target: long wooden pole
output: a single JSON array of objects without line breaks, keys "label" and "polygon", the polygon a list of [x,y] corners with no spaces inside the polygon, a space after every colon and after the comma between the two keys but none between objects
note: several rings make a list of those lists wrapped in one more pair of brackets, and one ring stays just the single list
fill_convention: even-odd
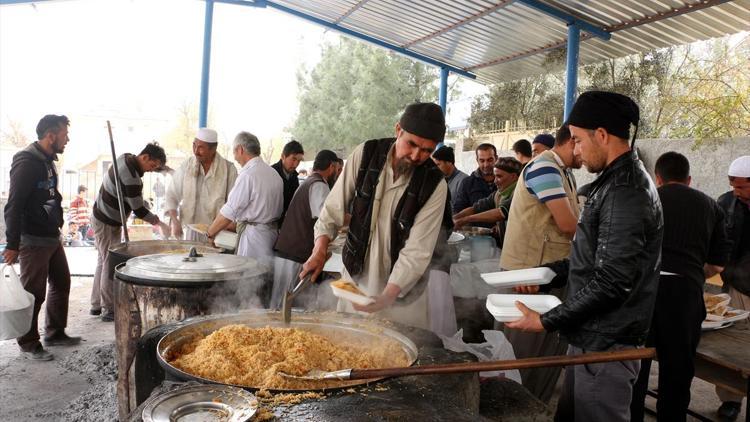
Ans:
[{"label": "long wooden pole", "polygon": [[113,137],[111,125],[109,120],[107,120],[107,126],[109,135],[111,150],[113,167],[115,178],[115,182],[116,188],[121,222],[124,234],[125,242],[129,243],[129,237],[127,227],[127,220],[124,209],[124,193],[121,188],[121,182],[117,162],[117,155],[116,155]]},{"label": "long wooden pole", "polygon": [[448,374],[534,368],[564,366],[595,363],[648,359],[656,357],[655,348],[641,348],[633,349],[603,352],[594,352],[577,355],[553,356],[497,361],[461,363],[417,366],[396,368],[366,369],[352,369],[351,374],[347,379],[363,379],[418,375]]}]

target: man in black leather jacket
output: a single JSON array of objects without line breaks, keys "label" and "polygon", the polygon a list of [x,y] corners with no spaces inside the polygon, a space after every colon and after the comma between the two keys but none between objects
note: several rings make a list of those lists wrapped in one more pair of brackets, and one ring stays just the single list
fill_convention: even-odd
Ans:
[{"label": "man in black leather jacket", "polygon": [[[587,352],[635,348],[643,344],[647,336],[657,292],[663,226],[661,205],[656,187],[628,141],[631,124],[638,126],[639,108],[629,97],[614,93],[591,91],[581,95],[572,109],[568,121],[576,149],[588,171],[601,174],[591,185],[590,192],[578,223],[570,258],[548,265],[558,274],[549,287],[568,285],[568,294],[564,303],[543,315],[533,312],[518,301],[517,306],[525,314],[521,320],[506,324],[510,327],[533,331],[560,331],[570,344],[568,355],[575,355]],[[626,361],[573,366],[567,368],[562,394],[557,409],[556,420],[597,421],[628,421],[630,417],[630,396],[641,365],[639,361]],[[523,287],[520,291],[535,292],[535,287]]]}]

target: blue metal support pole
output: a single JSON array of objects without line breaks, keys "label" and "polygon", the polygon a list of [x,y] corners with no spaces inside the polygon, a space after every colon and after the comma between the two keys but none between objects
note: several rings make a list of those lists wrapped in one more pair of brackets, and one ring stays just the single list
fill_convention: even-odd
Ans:
[{"label": "blue metal support pole", "polygon": [[201,86],[199,112],[199,127],[207,127],[208,102],[211,50],[212,28],[214,0],[205,0],[205,9],[204,32],[202,65]]},{"label": "blue metal support pole", "polygon": [[449,69],[445,67],[441,67],[440,72],[439,100],[439,104],[442,109],[444,114],[448,113],[447,112],[447,94],[448,96],[447,87],[449,73]]},{"label": "blue metal support pole", "polygon": [[566,63],[566,86],[564,108],[564,119],[566,121],[576,99],[578,76],[579,51],[580,37],[580,28],[574,24],[568,26],[567,54]]}]

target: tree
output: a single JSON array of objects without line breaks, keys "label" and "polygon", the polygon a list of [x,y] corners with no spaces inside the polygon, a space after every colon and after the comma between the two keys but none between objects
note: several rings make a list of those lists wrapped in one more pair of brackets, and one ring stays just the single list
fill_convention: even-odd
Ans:
[{"label": "tree", "polygon": [[[195,103],[184,101],[177,109],[176,125],[166,134],[161,139],[160,144],[168,151],[181,151],[188,154],[192,153],[192,145],[198,126],[198,108]],[[213,127],[213,115],[209,109],[208,120],[208,127]]]},{"label": "tree", "polygon": [[395,123],[407,104],[417,101],[437,101],[436,81],[438,77],[436,69],[373,46],[342,37],[336,42],[324,45],[320,62],[309,73],[302,70],[298,71],[299,101],[299,113],[290,130],[291,135],[303,144],[306,150],[314,153],[322,149],[330,149],[343,154],[350,152],[353,147],[367,139],[393,136]]},{"label": "tree", "polygon": [[6,144],[21,148],[25,147],[32,142],[24,132],[24,131],[20,122],[16,120],[10,120],[8,124],[8,130],[2,131],[1,138],[3,143]]},{"label": "tree", "polygon": [[[697,143],[707,138],[743,136],[750,133],[750,73],[746,70],[750,59],[750,36],[746,36],[733,42],[730,37],[683,46],[672,47],[614,59],[609,59],[582,67],[579,73],[579,91],[602,90],[617,92],[632,97],[640,107],[641,118],[638,136],[642,138],[695,138]],[[470,121],[473,130],[480,132],[495,129],[506,120],[524,120],[530,125],[543,125],[551,115],[562,117],[564,91],[563,72],[553,71],[542,75],[493,85],[489,94],[476,100],[473,105]],[[549,53],[544,65],[548,69],[558,69],[564,50]]]}]

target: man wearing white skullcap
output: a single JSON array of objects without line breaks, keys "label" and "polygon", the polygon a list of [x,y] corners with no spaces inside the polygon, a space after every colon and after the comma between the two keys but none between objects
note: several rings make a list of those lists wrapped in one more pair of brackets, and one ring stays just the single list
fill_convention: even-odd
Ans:
[{"label": "man wearing white skullcap", "polygon": [[[166,212],[170,219],[171,235],[178,238],[183,238],[183,226],[190,224],[202,224],[209,225],[217,215],[221,205],[225,203],[229,193],[237,177],[237,170],[234,164],[223,158],[217,151],[218,142],[216,130],[201,127],[197,132],[193,144],[193,156],[183,162],[173,175],[166,196]],[[185,234],[185,238],[191,240],[198,240],[197,234],[189,229]]]},{"label": "man wearing white skullcap", "polygon": [[[727,229],[727,234],[733,245],[729,261],[721,275],[724,285],[724,289],[731,297],[730,306],[750,311],[750,155],[745,155],[734,160],[729,166],[728,177],[732,190],[721,195],[717,201],[726,213]],[[716,391],[722,403],[717,413],[725,420],[735,420],[739,414],[743,397],[717,386]]]}]

